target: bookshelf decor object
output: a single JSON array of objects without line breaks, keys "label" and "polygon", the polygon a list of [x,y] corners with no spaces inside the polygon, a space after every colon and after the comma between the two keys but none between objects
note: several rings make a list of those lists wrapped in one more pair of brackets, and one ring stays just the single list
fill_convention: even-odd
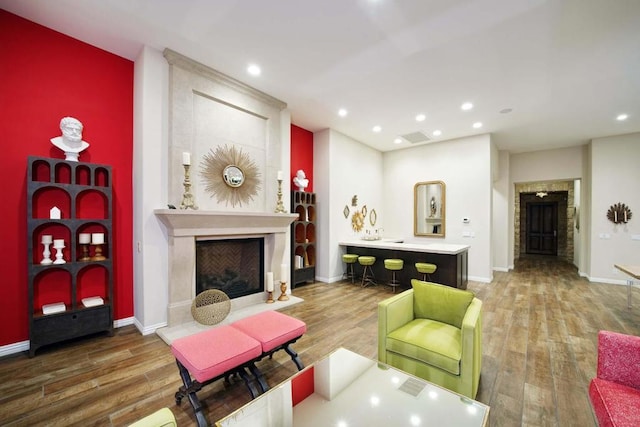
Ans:
[{"label": "bookshelf decor object", "polygon": [[[31,156],[27,160],[27,264],[30,348],[28,356],[33,357],[40,347],[101,332],[113,335],[113,305],[112,183],[111,166]],[[51,215],[52,207],[56,207],[56,215]]]}]

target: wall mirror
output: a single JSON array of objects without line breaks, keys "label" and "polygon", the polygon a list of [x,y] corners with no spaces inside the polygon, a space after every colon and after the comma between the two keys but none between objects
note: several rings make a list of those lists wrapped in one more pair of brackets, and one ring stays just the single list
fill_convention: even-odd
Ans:
[{"label": "wall mirror", "polygon": [[241,186],[244,182],[244,174],[240,168],[234,165],[229,165],[224,168],[223,173],[223,178],[226,184],[232,187],[236,188]]},{"label": "wall mirror", "polygon": [[441,237],[445,237],[445,184],[441,181],[429,181],[427,182],[419,182],[414,185],[414,236]]}]

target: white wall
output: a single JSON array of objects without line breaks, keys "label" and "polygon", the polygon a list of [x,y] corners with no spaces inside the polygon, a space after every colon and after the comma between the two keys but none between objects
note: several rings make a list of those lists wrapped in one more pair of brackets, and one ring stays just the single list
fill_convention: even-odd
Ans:
[{"label": "white wall", "polygon": [[[592,178],[591,205],[592,217],[592,232],[590,236],[590,280],[599,282],[624,283],[626,276],[614,268],[614,264],[627,264],[638,265],[640,261],[640,240],[632,240],[632,235],[640,235],[640,193],[637,188],[640,181],[640,168],[637,163],[640,156],[640,133],[595,139],[591,142],[592,148],[591,170]],[[634,216],[627,224],[614,224],[605,217],[610,206],[620,202],[629,206]]]},{"label": "white wall", "polygon": [[[386,228],[385,224],[389,206],[383,205],[383,182],[382,153],[336,131],[328,129],[314,134],[314,189],[316,193],[318,219],[316,279],[321,281],[331,283],[341,279],[343,272],[341,253],[338,243],[342,240],[358,237],[363,233],[355,233],[351,227],[351,215],[355,209],[361,210],[363,206],[367,205],[367,216],[365,220],[365,229],[373,230],[379,228]],[[377,214],[376,226],[371,226],[369,215],[374,208]],[[358,196],[357,207],[350,206],[354,195]],[[348,218],[344,217],[343,211],[346,205],[350,211]]]},{"label": "white wall", "polygon": [[[384,222],[385,234],[404,238],[405,242],[466,244],[471,246],[469,253],[469,279],[479,281],[490,282],[492,278],[491,259],[492,221],[492,152],[490,134],[470,137],[384,153],[384,178],[382,190],[385,218]],[[413,236],[413,189],[416,182],[442,180],[446,186],[446,238]],[[474,233],[475,237],[463,237],[463,232]],[[463,224],[462,217],[470,218],[470,224]]]},{"label": "white wall", "polygon": [[134,124],[133,177],[134,210],[133,214],[134,256],[134,321],[138,329],[144,334],[151,333],[160,327],[165,326],[167,321],[168,279],[166,264],[168,250],[165,230],[154,214],[152,210],[166,207],[168,187],[167,167],[168,139],[168,66],[161,52],[145,46],[134,63]]}]

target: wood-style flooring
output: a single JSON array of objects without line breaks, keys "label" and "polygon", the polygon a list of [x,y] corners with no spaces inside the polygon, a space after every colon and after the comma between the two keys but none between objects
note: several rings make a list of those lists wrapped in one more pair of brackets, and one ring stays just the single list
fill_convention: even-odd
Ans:
[{"label": "wood-style flooring", "polygon": [[[597,333],[601,328],[640,336],[640,291],[633,288],[634,308],[627,310],[626,287],[591,283],[579,277],[573,265],[548,258],[518,260],[515,270],[508,273],[497,272],[491,284],[470,282],[468,287],[483,301],[483,364],[478,400],[491,406],[490,425],[495,426],[593,426],[594,422],[587,394],[588,383],[595,374]],[[181,426],[196,425],[192,410],[186,398],[179,408],[174,404],[174,393],[181,384],[175,362],[167,346],[155,335],[143,336],[132,326],[118,329],[114,338],[101,335],[42,349],[30,360],[25,353],[0,359],[0,426],[124,426],[166,405],[172,410]],[[340,346],[372,358],[377,357],[377,303],[391,295],[391,288],[384,286],[361,288],[348,282],[330,284],[316,283],[297,287],[293,293],[306,301],[281,311],[306,321],[309,330],[294,346],[307,366]],[[212,423],[249,401],[249,395],[242,381],[227,385],[220,380],[199,392]],[[283,351],[261,362],[259,366],[272,387],[296,372],[295,366]]]}]

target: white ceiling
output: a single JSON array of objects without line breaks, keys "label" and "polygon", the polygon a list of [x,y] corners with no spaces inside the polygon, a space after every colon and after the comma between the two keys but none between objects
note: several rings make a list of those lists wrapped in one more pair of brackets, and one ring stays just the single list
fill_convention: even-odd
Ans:
[{"label": "white ceiling", "polygon": [[[592,138],[640,131],[640,1],[634,0],[273,0],[0,0],[1,8],[134,61],[144,44],[160,50],[167,47],[246,83],[289,104],[293,123],[311,131],[332,128],[381,151],[407,148],[411,143],[393,144],[398,135],[421,131],[437,141],[490,132],[499,149],[520,152],[585,144]],[[262,76],[254,78],[246,73],[248,63],[260,64]],[[475,107],[464,113],[459,106],[469,100]],[[344,119],[336,114],[341,106],[350,112]],[[630,116],[622,123],[614,118],[622,112]],[[479,131],[470,127],[476,120],[484,124]],[[423,112],[427,119],[418,123],[414,116]],[[439,138],[430,135],[434,129],[443,130]],[[383,127],[380,133],[371,132],[374,124]],[[505,115],[499,112],[508,107],[514,111]]]}]

